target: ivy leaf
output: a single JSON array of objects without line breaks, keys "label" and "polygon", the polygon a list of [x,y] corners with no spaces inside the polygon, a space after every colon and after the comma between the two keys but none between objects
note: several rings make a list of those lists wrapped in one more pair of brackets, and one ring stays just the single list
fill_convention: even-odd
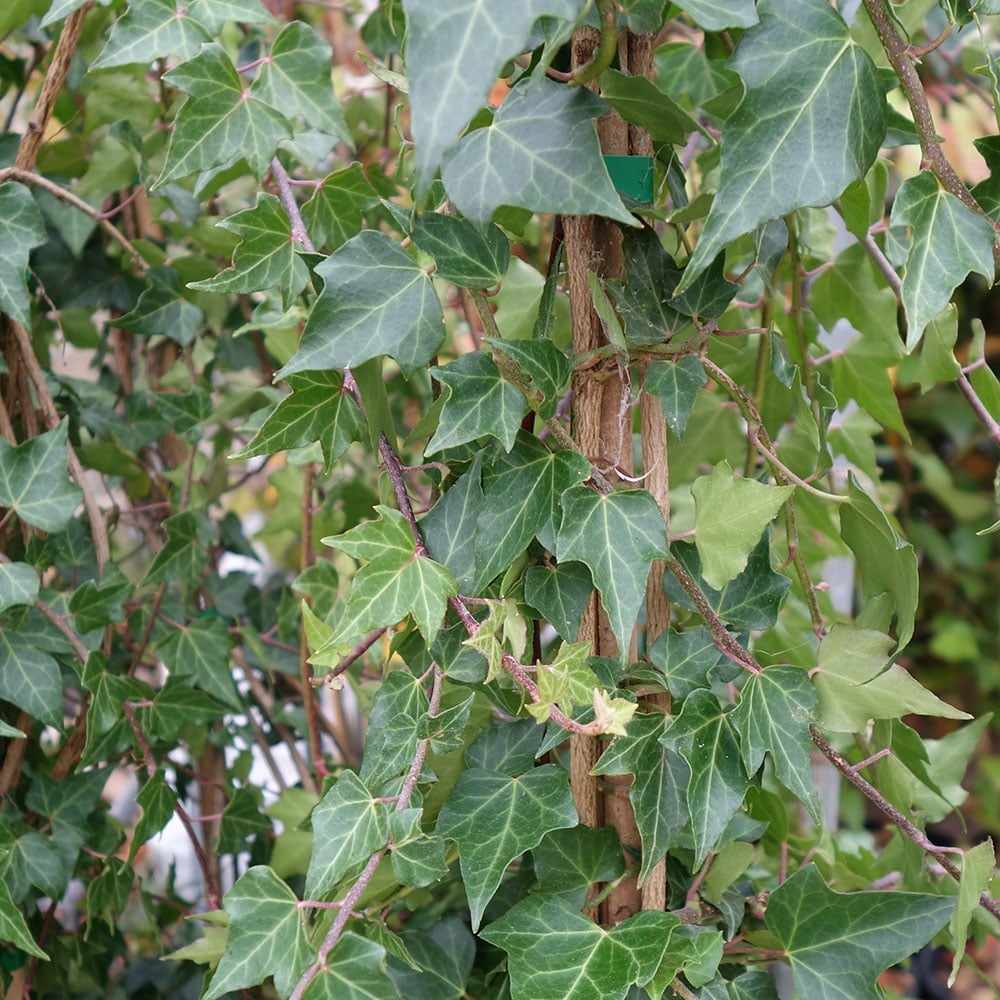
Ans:
[{"label": "ivy leaf", "polygon": [[326,283],[313,308],[295,356],[274,376],[279,379],[304,370],[355,367],[382,354],[395,358],[408,376],[424,365],[436,352],[444,339],[443,312],[432,282],[422,268],[388,235],[368,229],[356,235],[315,268]]},{"label": "ivy leaf", "polygon": [[55,659],[28,638],[9,628],[0,629],[0,699],[16,706],[30,715],[49,725],[58,726],[62,725],[62,684],[60,668]]},{"label": "ivy leaf", "polygon": [[994,876],[996,856],[992,838],[987,840],[964,852],[958,895],[955,908],[951,916],[949,930],[956,947],[948,983],[949,989],[954,985],[965,951],[969,925],[973,914],[979,907],[981,892],[989,894]]},{"label": "ivy leaf", "polygon": [[38,571],[26,563],[14,562],[12,563],[0,563],[0,611],[4,611],[11,607],[34,604],[38,597],[39,587]]},{"label": "ivy leaf", "polygon": [[203,43],[211,41],[211,34],[194,16],[194,4],[183,4],[178,0],[132,0],[127,12],[115,22],[108,43],[93,65],[94,69],[108,68],[136,63],[148,64],[160,57],[173,56],[182,61],[195,57]]},{"label": "ivy leaf", "polygon": [[428,455],[487,436],[495,437],[510,452],[522,419],[527,411],[526,400],[519,390],[502,378],[492,359],[480,350],[464,354],[446,366],[430,368],[431,377],[448,387],[437,430],[425,449]]},{"label": "ivy leaf", "polygon": [[656,396],[662,407],[667,423],[678,439],[682,439],[689,418],[696,402],[700,391],[707,382],[707,376],[698,358],[692,355],[686,355],[674,362],[656,361],[648,366],[645,373],[644,390]]},{"label": "ivy leaf", "polygon": [[328,893],[354,868],[386,844],[388,832],[388,809],[385,803],[376,802],[355,771],[345,770],[312,812],[313,847],[305,883],[305,893],[310,898],[316,899]]},{"label": "ivy leaf", "polygon": [[30,308],[25,274],[31,249],[46,242],[47,236],[43,219],[30,192],[19,183],[0,183],[0,239],[3,243],[4,253],[0,257],[0,309],[23,326],[30,326]]},{"label": "ivy leaf", "polygon": [[350,144],[351,138],[333,90],[330,74],[332,53],[330,48],[309,24],[294,19],[286,25],[274,40],[269,56],[264,60],[250,89],[251,97],[256,97],[278,110],[287,118],[298,117],[321,132]]},{"label": "ivy leaf", "polygon": [[623,1000],[633,984],[643,984],[651,979],[671,944],[671,934],[681,923],[673,914],[650,911],[641,912],[609,930],[605,930],[583,915],[563,898],[537,894],[524,899],[481,932],[481,938],[507,951],[512,1000],[563,1000],[571,996],[575,1000]]},{"label": "ivy leaf", "polygon": [[143,580],[145,585],[152,585],[166,581],[194,582],[208,560],[207,548],[214,539],[214,530],[204,514],[198,511],[188,510],[167,519],[162,523],[167,535],[167,541],[154,558]]},{"label": "ivy leaf", "polygon": [[567,357],[548,339],[528,340],[504,340],[486,337],[485,342],[514,361],[531,380],[532,384],[544,397],[538,408],[539,415],[546,419],[554,415],[571,377],[573,366]]},{"label": "ivy leaf", "polygon": [[364,419],[352,395],[344,388],[342,375],[334,371],[308,371],[288,376],[288,382],[292,392],[273,409],[250,442],[230,457],[239,460],[305,446],[320,441],[327,471],[352,442],[364,440],[365,433]]},{"label": "ivy leaf", "polygon": [[381,945],[350,932],[345,932],[332,951],[327,961],[327,969],[317,977],[306,991],[303,1000],[398,1000],[400,995],[386,970],[386,951]]},{"label": "ivy leaf", "polygon": [[694,839],[694,869],[699,868],[713,849],[732,817],[740,807],[749,785],[741,761],[740,749],[731,715],[724,710],[715,694],[706,690],[697,690],[684,700],[680,714],[673,720],[661,739],[664,746],[681,754],[691,767],[691,775],[687,790],[687,814],[690,818]]},{"label": "ivy leaf", "polygon": [[[747,567],[741,574],[718,591],[706,585],[700,587],[709,604],[730,627],[739,631],[768,629],[775,624],[780,606],[791,584],[789,578],[772,570],[771,566],[769,537],[766,533],[748,558]],[[695,544],[688,542],[678,542],[671,545],[672,553],[696,581],[701,577],[701,565]],[[664,590],[670,601],[690,611],[697,610],[688,595],[668,572],[664,578]]]},{"label": "ivy leaf", "polygon": [[558,560],[578,560],[589,567],[595,585],[600,593],[619,646],[621,662],[627,660],[630,636],[644,598],[645,585],[653,560],[666,556],[667,542],[663,515],[652,496],[644,490],[627,490],[603,495],[581,485],[565,490],[561,499],[563,515],[556,542]]},{"label": "ivy leaf", "polygon": [[141,294],[133,309],[115,320],[116,327],[147,337],[168,336],[182,346],[187,346],[195,337],[204,322],[204,313],[182,297],[181,279],[174,267],[164,266],[153,267],[145,275],[150,284]]},{"label": "ivy leaf", "polygon": [[560,516],[559,499],[566,490],[590,476],[590,466],[582,456],[570,451],[551,452],[534,435],[518,434],[513,448],[504,453],[497,451],[483,480],[484,507],[480,516],[476,541],[476,591],[492,580],[526,549],[532,538],[537,536],[548,549],[553,547],[556,527]]},{"label": "ivy leaf", "polygon": [[394,670],[386,675],[373,700],[364,745],[364,752],[359,778],[366,787],[375,790],[403,773],[412,761],[417,748],[418,738],[418,722],[427,715],[427,698],[417,678],[405,670]]},{"label": "ivy leaf", "polygon": [[535,848],[548,831],[577,825],[578,820],[566,774],[554,765],[542,765],[515,777],[474,767],[462,773],[439,815],[436,830],[438,836],[455,840],[459,847],[461,868],[469,903],[473,931],[478,930],[485,907],[495,892],[508,865],[526,851]]},{"label": "ivy leaf", "polygon": [[506,236],[494,225],[481,232],[466,220],[438,213],[424,213],[417,217],[411,235],[414,242],[426,253],[434,257],[436,265],[435,276],[463,287],[474,288],[488,288],[498,284],[506,274],[510,259],[510,244]]},{"label": "ivy leaf", "polygon": [[918,601],[919,577],[917,557],[913,547],[898,535],[880,506],[858,485],[854,475],[850,473],[848,484],[849,504],[842,505],[840,512],[842,538],[853,552],[858,564],[864,596],[871,602],[885,594],[896,616],[897,651],[902,650],[912,637]]},{"label": "ivy leaf", "polygon": [[695,541],[701,561],[703,579],[717,591],[737,577],[746,567],[749,556],[759,541],[764,530],[794,491],[794,486],[769,486],[747,478],[733,478],[731,465],[724,461],[714,466],[711,476],[698,477],[690,487],[695,504]]},{"label": "ivy leaf", "polygon": [[153,837],[161,832],[174,814],[177,801],[177,793],[166,783],[162,769],[158,771],[145,783],[137,795],[136,801],[142,810],[142,815],[135,826],[129,853],[130,864],[139,849]]},{"label": "ivy leaf", "polygon": [[[330,249],[336,249],[361,231],[363,222],[363,213],[380,204],[380,193],[366,175],[361,163],[354,163],[328,175],[312,197],[302,208],[303,217],[317,246],[325,246]],[[383,179],[381,193],[387,197],[395,192],[394,187]]]},{"label": "ivy leaf", "polygon": [[443,918],[424,931],[406,930],[400,935],[410,959],[419,967],[419,972],[398,962],[391,962],[390,973],[401,997],[416,998],[423,1000],[451,1000],[466,996],[466,986],[476,955],[475,940],[462,920],[453,916]]},{"label": "ivy leaf", "polygon": [[882,994],[874,982],[885,969],[917,951],[946,922],[954,906],[954,899],[925,894],[898,892],[874,892],[838,893],[828,888],[815,866],[810,863],[770,893],[765,922],[787,953],[798,994],[828,1000],[880,1000]]},{"label": "ivy leaf", "polygon": [[642,862],[639,875],[640,884],[645,881],[657,863],[675,846],[690,846],[690,837],[684,838],[686,819],[686,790],[691,778],[691,770],[685,759],[679,754],[667,753],[661,740],[667,723],[666,716],[646,715],[635,717],[630,725],[628,734],[614,739],[591,772],[596,775],[633,775],[633,780],[628,790],[642,844]]},{"label": "ivy leaf", "polygon": [[484,452],[480,451],[476,455],[470,467],[421,520],[420,524],[430,556],[446,567],[454,576],[462,593],[474,594],[480,592],[476,582],[476,552],[479,519],[485,510],[481,479],[481,471]]},{"label": "ivy leaf", "polygon": [[31,438],[16,447],[0,437],[0,508],[13,509],[22,521],[48,532],[58,532],[66,526],[82,499],[82,491],[69,480],[67,453],[67,421],[63,421],[54,429]]},{"label": "ivy leaf", "polygon": [[[864,50],[853,41],[844,19],[823,0],[761,0],[758,6],[759,23],[746,31],[729,63],[746,84],[745,98],[722,127],[720,184],[703,231],[677,291],[684,291],[732,240],[800,207],[830,205],[848,184],[866,174],[886,133],[886,106],[877,68]],[[797,81],[794,89],[786,86],[789,79]]]},{"label": "ivy leaf", "polygon": [[230,918],[230,925],[226,948],[203,1000],[213,1000],[227,993],[259,985],[272,975],[279,995],[287,996],[313,957],[305,927],[306,911],[300,909],[295,894],[268,866],[255,866],[246,871],[225,895],[223,901]]},{"label": "ivy leaf", "polygon": [[993,281],[994,271],[992,249],[995,232],[990,221],[974,212],[941,186],[931,170],[925,170],[904,181],[893,202],[889,227],[910,229],[911,239],[905,260],[901,297],[907,319],[906,348],[910,351],[916,346],[927,326],[948,303],[954,290],[972,271],[981,274],[989,284]]},{"label": "ivy leaf", "polygon": [[601,95],[626,120],[645,129],[654,142],[684,145],[689,134],[702,129],[695,120],[670,97],[650,80],[643,76],[631,76],[609,68],[600,77]]},{"label": "ivy leaf", "polygon": [[758,19],[753,0],[678,0],[678,6],[689,13],[700,26],[710,31],[719,31],[729,28],[748,28],[758,23]]},{"label": "ivy leaf", "polygon": [[32,937],[22,914],[14,903],[5,879],[0,878],[0,941],[9,942],[27,954],[49,961],[49,956],[39,948]]},{"label": "ivy leaf", "polygon": [[239,157],[244,157],[257,177],[263,177],[280,142],[291,137],[291,127],[284,116],[250,92],[245,92],[240,77],[225,51],[216,43],[203,45],[198,55],[165,74],[164,79],[189,95],[174,122],[164,167],[154,186],[157,190],[173,180],[229,163]]},{"label": "ivy leaf", "polygon": [[422,196],[427,190],[445,151],[485,101],[506,60],[524,51],[533,25],[544,14],[574,22],[581,10],[580,0],[512,0],[504,6],[502,17],[488,0],[405,0],[403,5],[406,15],[406,59],[417,167],[417,192]]},{"label": "ivy leaf", "polygon": [[766,750],[771,754],[778,780],[803,802],[816,823],[820,823],[820,807],[813,780],[810,758],[812,747],[808,726],[818,707],[817,693],[806,671],[794,666],[774,665],[751,677],[741,691],[739,700],[731,715],[732,724],[740,738],[740,750],[747,774],[754,775],[760,767]]},{"label": "ivy leaf", "polygon": [[573,561],[550,565],[538,565],[529,567],[525,575],[525,601],[556,629],[561,638],[571,642],[577,637],[583,613],[593,594],[593,584],[588,569],[581,564]]},{"label": "ivy leaf", "polygon": [[623,288],[613,288],[617,306],[625,323],[625,337],[629,343],[639,345],[662,343],[689,323],[688,318],[681,315],[671,297],[681,275],[680,270],[664,248],[656,231],[647,226],[637,230],[623,232],[622,249],[627,271],[627,279]]},{"label": "ivy leaf", "polygon": [[295,250],[289,217],[275,196],[265,193],[258,195],[255,207],[235,214],[217,223],[218,227],[234,233],[244,238],[234,252],[232,267],[209,279],[190,283],[188,287],[218,293],[252,293],[277,287],[281,289],[286,307],[308,281],[308,268]]},{"label": "ivy leaf", "polygon": [[613,881],[624,873],[624,860],[616,831],[610,826],[595,830],[583,825],[549,832],[532,852],[533,869],[542,889],[553,894],[581,890],[579,905],[584,901],[583,893],[596,883]]},{"label": "ivy leaf", "polygon": [[861,732],[870,720],[896,718],[909,713],[957,719],[970,719],[969,715],[950,706],[920,684],[899,664],[889,664],[893,641],[891,637],[875,630],[837,623],[823,639],[818,650],[815,683],[819,698],[819,718],[825,728],[838,732]]},{"label": "ivy leaf", "polygon": [[664,629],[649,649],[649,660],[664,677],[671,695],[681,701],[696,689],[711,687],[710,672],[720,663],[721,655],[709,630],[705,626],[680,632],[673,628]]},{"label": "ivy leaf", "polygon": [[402,514],[395,510],[380,505],[375,508],[380,517],[377,521],[361,524],[339,536],[323,539],[324,543],[340,549],[350,555],[368,562],[354,577],[350,601],[330,646],[383,625],[396,623],[412,613],[426,642],[431,643],[442,624],[448,598],[457,594],[457,584],[447,569],[425,556],[417,556],[413,536]]},{"label": "ivy leaf", "polygon": [[[568,215],[599,214],[633,227],[637,224],[617,195],[602,158],[592,119],[602,114],[607,106],[586,88],[570,88],[545,79],[537,86],[515,87],[497,111],[491,124],[468,134],[447,153],[442,168],[442,179],[449,195],[461,212],[474,223],[485,228],[497,208],[506,205],[538,211]],[[442,98],[438,87],[434,100]]]},{"label": "ivy leaf", "polygon": [[149,716],[151,729],[160,738],[168,741],[176,739],[178,731],[184,727],[214,720],[222,715],[224,710],[219,704],[200,692],[193,690],[181,677],[171,676],[155,696]]},{"label": "ivy leaf", "polygon": [[181,677],[191,677],[199,688],[230,708],[242,709],[244,704],[236,689],[232,676],[229,655],[234,643],[224,622],[216,616],[197,619],[187,626],[175,629],[167,638],[158,644],[158,652],[172,674]]}]

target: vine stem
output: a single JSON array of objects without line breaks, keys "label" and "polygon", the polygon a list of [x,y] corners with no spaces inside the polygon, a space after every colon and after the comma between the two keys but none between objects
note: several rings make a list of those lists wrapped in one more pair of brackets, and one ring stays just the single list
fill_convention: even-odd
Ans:
[{"label": "vine stem", "polygon": [[[905,835],[926,853],[933,857],[950,876],[957,881],[961,879],[961,872],[944,849],[930,841],[926,835],[859,773],[858,768],[850,764],[819,732],[815,726],[810,726],[810,735],[815,745],[840,773],[902,830]],[[993,899],[987,892],[981,892],[979,899],[980,905],[995,917],[1000,920],[1000,900]]]},{"label": "vine stem", "polygon": [[279,158],[275,156],[271,162],[271,169],[278,186],[280,200],[291,223],[291,236],[294,242],[298,242],[308,253],[315,253],[316,249],[310,238],[293,191],[290,178]]}]

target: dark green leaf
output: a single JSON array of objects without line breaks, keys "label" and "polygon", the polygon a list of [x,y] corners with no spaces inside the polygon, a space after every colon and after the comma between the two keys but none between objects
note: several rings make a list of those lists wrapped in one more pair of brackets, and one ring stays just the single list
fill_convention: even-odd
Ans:
[{"label": "dark green leaf", "polygon": [[689,418],[701,389],[707,382],[707,376],[698,358],[691,355],[685,355],[674,362],[656,361],[649,365],[645,373],[644,390],[653,394],[659,399],[668,425],[678,438],[682,438]]},{"label": "dark green leaf", "polygon": [[456,1000],[466,995],[466,986],[476,953],[475,941],[463,921],[455,917],[448,917],[436,923],[427,931],[406,931],[401,936],[411,959],[419,966],[419,971],[390,960],[390,975],[402,997],[424,1000]]},{"label": "dark green leaf", "polygon": [[214,528],[203,513],[189,510],[173,516],[162,522],[167,535],[167,542],[157,554],[144,577],[144,584],[151,585],[167,581],[194,583],[208,559],[207,547],[214,539]]},{"label": "dark green leaf", "polygon": [[680,632],[672,628],[665,629],[656,639],[649,650],[650,661],[664,675],[670,694],[681,701],[698,688],[711,688],[709,674],[720,661],[721,655],[708,628],[701,627]]},{"label": "dark green leaf", "polygon": [[373,701],[365,741],[360,780],[369,789],[376,791],[385,783],[405,772],[413,760],[418,742],[418,723],[427,713],[427,698],[418,680],[406,670],[395,670],[386,675]]},{"label": "dark green leaf", "polygon": [[11,943],[25,953],[49,961],[49,956],[38,947],[31,935],[23,916],[11,898],[10,892],[4,879],[0,878],[0,940]]},{"label": "dark green leaf", "polygon": [[[311,233],[315,244],[334,250],[361,231],[363,219],[362,213],[379,205],[379,192],[366,175],[361,163],[354,163],[330,174],[308,202],[303,206],[302,213]],[[395,190],[391,184],[382,180],[381,193],[389,197]]]},{"label": "dark green leaf", "polygon": [[571,561],[553,565],[549,564],[529,567],[525,576],[525,599],[559,634],[565,641],[574,641],[578,635],[583,612],[590,601],[594,589],[590,574],[586,567],[580,563]]},{"label": "dark green leaf", "polygon": [[63,720],[62,697],[62,681],[58,663],[47,653],[40,649],[28,638],[10,629],[0,630],[0,699],[14,705],[46,724],[60,726]]},{"label": "dark green leaf", "polygon": [[63,421],[55,429],[38,435],[15,447],[0,437],[0,507],[12,508],[22,521],[48,532],[57,532],[64,528],[81,501],[82,492],[69,478],[66,448],[67,444],[67,422]]},{"label": "dark green leaf", "polygon": [[498,284],[506,273],[510,257],[510,245],[505,235],[494,225],[482,232],[465,220],[437,213],[423,213],[416,218],[411,235],[414,242],[426,253],[434,257],[436,265],[435,276],[463,287],[474,288],[488,288]]},{"label": "dark green leaf", "polygon": [[637,230],[624,232],[622,246],[627,276],[624,287],[614,290],[615,299],[625,325],[625,337],[630,344],[640,345],[662,343],[688,324],[688,319],[679,313],[672,295],[682,273],[664,248],[656,231],[646,226]]},{"label": "dark green leaf", "polygon": [[420,522],[425,541],[432,558],[446,567],[456,579],[461,593],[476,594],[476,551],[479,519],[484,512],[484,500],[481,482],[481,470],[484,451],[479,451],[468,471],[449,489]]},{"label": "dark green leaf", "polygon": [[651,81],[643,76],[629,76],[614,69],[605,71],[600,78],[602,96],[624,119],[645,129],[653,141],[683,146],[689,134],[701,128],[694,119]]},{"label": "dark green leaf", "polygon": [[128,11],[114,24],[110,39],[94,65],[95,69],[138,63],[148,64],[159,57],[172,56],[180,60],[190,59],[197,54],[203,43],[210,41],[211,35],[194,16],[195,11],[178,6],[175,0],[143,0],[130,4]]},{"label": "dark green leaf", "polygon": [[513,360],[531,380],[533,385],[544,397],[537,410],[544,419],[554,415],[561,399],[567,388],[573,368],[572,363],[549,339],[526,340],[502,340],[487,338],[486,343]]},{"label": "dark green leaf", "polygon": [[447,192],[461,212],[475,224],[486,227],[498,207],[513,206],[535,211],[572,215],[599,214],[631,226],[637,224],[615,191],[602,158],[592,119],[602,114],[606,106],[586,88],[569,88],[546,79],[536,86],[518,86],[507,96],[490,125],[470,133],[449,150],[441,171]]},{"label": "dark green leaf", "polygon": [[217,850],[220,854],[236,854],[247,849],[249,839],[262,834],[272,833],[272,824],[262,812],[263,804],[258,790],[245,787],[235,790],[225,807],[220,823]]},{"label": "dark green leaf", "polygon": [[0,308],[23,326],[30,326],[30,314],[26,276],[30,251],[46,241],[46,231],[42,217],[30,192],[23,186],[13,183],[0,184],[0,240],[5,249],[0,259]]},{"label": "dark green leaf", "polygon": [[465,753],[465,761],[469,768],[491,770],[505,775],[514,776],[530,770],[538,753],[543,733],[542,728],[528,718],[488,728],[477,738]]},{"label": "dark green leaf", "polygon": [[39,585],[38,571],[26,563],[14,562],[12,563],[0,563],[0,612],[12,607],[33,604],[38,597]]},{"label": "dark green leaf", "polygon": [[[584,825],[550,832],[532,852],[534,870],[540,886],[547,892],[562,893],[574,890],[587,890],[596,883],[613,881],[624,873],[624,861],[617,833],[613,827],[593,829]],[[579,902],[583,902],[582,891]]]},{"label": "dark green leaf", "polygon": [[218,616],[197,619],[185,627],[176,629],[158,645],[158,651],[171,673],[179,677],[190,677],[199,688],[223,704],[239,710],[244,704],[236,689],[230,666],[230,653],[234,644],[225,623]]},{"label": "dark green leaf", "polygon": [[187,346],[194,338],[203,325],[205,317],[202,311],[182,297],[181,279],[176,269],[165,265],[149,269],[146,276],[150,284],[142,293],[133,309],[115,320],[116,326],[145,337],[168,336],[182,346]]},{"label": "dark green leaf", "polygon": [[131,862],[140,848],[156,835],[161,832],[173,815],[177,800],[177,794],[165,781],[162,770],[158,770],[144,785],[135,798],[142,811],[142,816],[136,824],[130,847],[129,860]]},{"label": "dark green leaf", "polygon": [[327,967],[306,991],[303,1000],[399,1000],[399,994],[386,969],[386,953],[382,946],[350,932],[343,934],[327,960]]}]

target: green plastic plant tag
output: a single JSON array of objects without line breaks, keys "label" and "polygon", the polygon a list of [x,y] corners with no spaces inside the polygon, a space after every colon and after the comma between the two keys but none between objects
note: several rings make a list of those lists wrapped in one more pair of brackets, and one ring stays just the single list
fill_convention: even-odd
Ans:
[{"label": "green plastic plant tag", "polygon": [[615,188],[623,196],[640,203],[651,203],[653,199],[654,157],[642,156],[605,155],[604,160]]}]

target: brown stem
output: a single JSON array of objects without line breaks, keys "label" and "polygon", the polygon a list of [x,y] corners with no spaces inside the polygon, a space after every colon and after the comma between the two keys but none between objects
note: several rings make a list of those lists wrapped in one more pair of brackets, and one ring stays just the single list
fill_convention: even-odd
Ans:
[{"label": "brown stem", "polygon": [[[313,674],[309,659],[310,653],[304,622],[299,627],[299,667],[308,741],[313,768],[317,776],[321,779],[327,774],[320,737],[319,707],[313,680]],[[312,541],[313,527],[315,469],[312,462],[305,464],[303,475],[303,494],[300,508],[302,513],[300,570],[304,572],[314,564],[315,558]]]}]

